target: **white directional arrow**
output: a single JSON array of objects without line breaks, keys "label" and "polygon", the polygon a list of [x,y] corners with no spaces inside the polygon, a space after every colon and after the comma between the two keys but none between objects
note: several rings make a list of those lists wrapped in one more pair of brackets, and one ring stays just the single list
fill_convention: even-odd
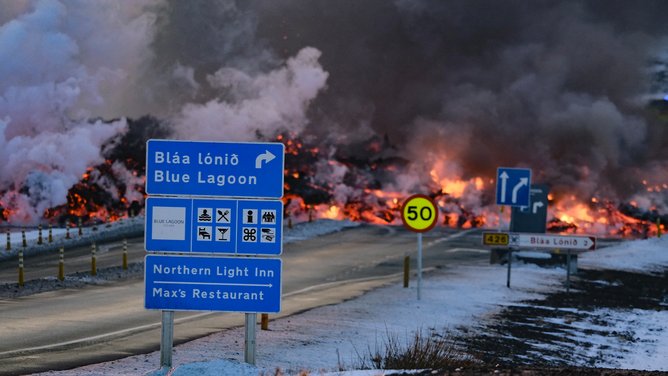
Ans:
[{"label": "white directional arrow", "polygon": [[191,282],[169,281],[156,281],[153,283],[160,284],[186,284],[203,285],[226,286],[239,286],[262,287],[272,287],[272,284],[251,284],[229,283],[217,283],[195,282]]},{"label": "white directional arrow", "polygon": [[[512,203],[516,203],[517,201],[517,193],[519,189],[523,186],[527,186],[528,184],[528,178],[520,178],[520,183],[519,183],[513,188],[512,195]],[[504,186],[501,188],[505,188],[505,183]]]},{"label": "white directional arrow", "polygon": [[504,171],[499,177],[499,178],[501,181],[501,202],[505,202],[506,200],[506,189],[507,179],[509,178],[508,174]]},{"label": "white directional arrow", "polygon": [[276,155],[274,155],[267,150],[266,153],[260,154],[256,159],[256,169],[260,169],[262,166],[262,161],[268,162],[274,159]]},{"label": "white directional arrow", "polygon": [[544,206],[543,202],[539,201],[533,204],[533,213],[536,214],[539,207],[543,207]]}]

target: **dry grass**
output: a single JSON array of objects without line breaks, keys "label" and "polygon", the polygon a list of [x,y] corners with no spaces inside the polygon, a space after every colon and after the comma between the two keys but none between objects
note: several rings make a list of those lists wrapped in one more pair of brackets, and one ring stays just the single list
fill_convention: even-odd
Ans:
[{"label": "dry grass", "polygon": [[366,369],[439,369],[464,367],[468,368],[482,365],[480,358],[465,352],[457,346],[452,335],[445,330],[439,331],[430,330],[426,331],[421,328],[411,336],[407,335],[406,341],[401,341],[396,333],[386,332],[384,344],[372,351],[369,346],[367,355],[359,356],[359,363],[356,368]]}]

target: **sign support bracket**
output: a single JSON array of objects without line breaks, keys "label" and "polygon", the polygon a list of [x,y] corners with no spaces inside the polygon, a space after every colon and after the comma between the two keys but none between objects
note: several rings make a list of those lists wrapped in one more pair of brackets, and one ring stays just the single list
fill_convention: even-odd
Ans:
[{"label": "sign support bracket", "polygon": [[164,367],[171,368],[172,364],[173,337],[174,317],[174,311],[162,310],[161,348],[160,365],[162,369]]}]

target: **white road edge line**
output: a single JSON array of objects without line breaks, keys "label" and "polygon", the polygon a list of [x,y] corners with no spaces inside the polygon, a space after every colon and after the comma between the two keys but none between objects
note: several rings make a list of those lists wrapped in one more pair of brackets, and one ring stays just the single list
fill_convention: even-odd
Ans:
[{"label": "white road edge line", "polygon": [[[65,342],[29,348],[0,352],[0,356],[16,353],[55,348],[94,340],[135,331],[161,326],[161,322],[159,322],[113,332]],[[377,279],[387,279],[403,275],[403,272],[381,276],[360,278],[351,280],[345,280],[326,283],[308,287],[303,289],[283,294],[282,297],[288,297],[312,290],[325,287],[355,283],[369,281]],[[469,230],[454,234],[447,237],[438,239],[424,245],[428,246],[459,237],[476,229],[469,229]],[[206,312],[173,320],[175,323],[205,316],[221,312]],[[429,271],[435,269],[433,266],[428,268],[423,268],[423,271]]]}]

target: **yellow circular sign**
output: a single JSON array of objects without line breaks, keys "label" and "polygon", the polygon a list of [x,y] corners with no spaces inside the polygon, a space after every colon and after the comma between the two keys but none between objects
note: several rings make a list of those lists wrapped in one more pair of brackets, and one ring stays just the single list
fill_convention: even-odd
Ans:
[{"label": "yellow circular sign", "polygon": [[405,201],[401,210],[402,221],[406,227],[412,231],[420,233],[429,231],[435,226],[439,215],[439,211],[435,202],[429,197],[425,195],[413,195]]}]

